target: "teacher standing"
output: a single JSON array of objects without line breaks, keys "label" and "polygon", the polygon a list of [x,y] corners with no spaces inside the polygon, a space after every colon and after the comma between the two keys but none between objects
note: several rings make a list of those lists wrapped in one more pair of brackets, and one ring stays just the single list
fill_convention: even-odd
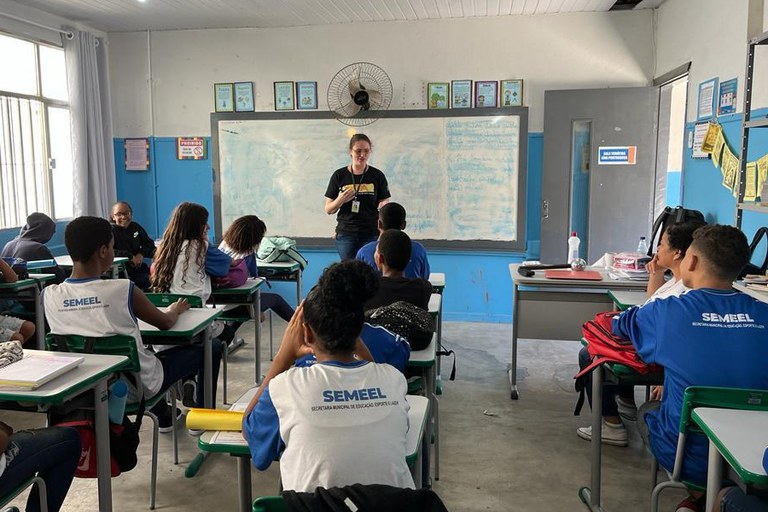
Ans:
[{"label": "teacher standing", "polygon": [[335,235],[336,248],[342,260],[354,259],[358,250],[367,243],[376,240],[378,236],[377,220],[379,207],[386,203],[391,196],[386,178],[382,171],[367,164],[372,148],[372,143],[365,134],[355,134],[350,138],[349,151],[352,161],[348,166],[336,170],[331,177],[325,195],[325,212],[329,215],[337,213],[337,223]]}]

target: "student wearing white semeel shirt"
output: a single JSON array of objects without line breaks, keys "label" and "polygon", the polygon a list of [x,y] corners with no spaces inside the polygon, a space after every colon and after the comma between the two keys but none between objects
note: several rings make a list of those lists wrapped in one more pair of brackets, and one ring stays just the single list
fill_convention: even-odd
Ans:
[{"label": "student wearing white semeel shirt", "polygon": [[[371,356],[359,337],[364,321],[363,303],[377,290],[378,278],[371,267],[356,259],[330,265],[321,276],[317,285],[298,308],[287,329],[280,348],[260,390],[246,409],[243,422],[243,436],[248,442],[254,465],[263,471],[279,456],[282,481],[285,490],[312,492],[317,487],[338,487],[355,484],[379,484],[414,489],[414,483],[405,460],[408,423],[407,383],[403,374],[390,365],[370,362]],[[295,359],[313,352],[318,362],[310,367],[290,367]]]},{"label": "student wearing white semeel shirt", "polygon": [[[682,223],[669,225],[662,234],[655,255],[646,266],[649,276],[646,304],[657,299],[682,295],[688,291],[680,277],[680,266],[686,252],[692,241],[694,231],[706,223],[699,221],[689,221]],[[636,419],[637,408],[634,399],[634,387],[626,385],[616,386],[605,385],[603,389],[602,400],[602,442],[616,446],[628,446],[628,436],[620,416],[632,421]],[[582,370],[592,361],[586,346],[579,351],[579,365]],[[586,426],[577,428],[577,434],[580,438],[591,441],[592,435],[592,426]],[[585,390],[590,404],[592,406],[592,396],[591,373],[588,373]],[[660,399],[663,387],[657,386],[651,392],[651,399]],[[666,271],[673,273],[671,279],[666,279]]]}]

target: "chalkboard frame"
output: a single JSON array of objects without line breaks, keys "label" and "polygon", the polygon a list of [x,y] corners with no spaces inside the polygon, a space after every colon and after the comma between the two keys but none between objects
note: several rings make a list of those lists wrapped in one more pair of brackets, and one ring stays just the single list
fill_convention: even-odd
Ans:
[{"label": "chalkboard frame", "polygon": [[[518,188],[516,240],[512,241],[482,240],[446,240],[418,239],[427,249],[448,250],[522,252],[526,251],[526,222],[528,115],[528,107],[505,107],[503,108],[479,108],[436,110],[392,110],[380,112],[361,113],[360,117],[368,116],[379,118],[414,118],[437,117],[450,118],[492,116],[519,116],[518,166]],[[336,119],[334,113],[327,111],[292,111],[274,112],[254,112],[211,113],[211,158],[214,183],[214,231],[217,241],[222,240],[220,159],[219,161],[219,122],[226,121],[266,120],[307,120]],[[329,237],[299,237],[295,239],[300,248],[319,249],[334,248],[334,240]],[[322,198],[318,198],[318,215],[323,215],[322,206]]]}]

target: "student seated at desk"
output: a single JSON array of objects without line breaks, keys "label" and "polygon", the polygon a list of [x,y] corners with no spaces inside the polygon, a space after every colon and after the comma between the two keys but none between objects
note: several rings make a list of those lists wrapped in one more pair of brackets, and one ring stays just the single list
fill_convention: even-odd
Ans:
[{"label": "student seated at desk", "polygon": [[[379,211],[377,225],[380,234],[387,230],[404,230],[406,226],[406,212],[403,206],[397,203],[389,202],[381,207]],[[429,279],[430,271],[429,263],[425,249],[421,244],[415,241],[411,241],[411,249],[410,256],[403,271],[404,276],[408,278],[418,278]],[[377,245],[377,240],[366,244],[357,252],[356,259],[366,262],[375,269],[380,270],[375,260],[374,255]]]},{"label": "student seated at desk", "polygon": [[129,279],[144,291],[148,291],[150,287],[150,271],[143,258],[153,258],[155,251],[155,244],[143,227],[132,219],[132,209],[129,203],[123,201],[119,201],[113,205],[111,213],[112,228],[115,239],[115,256],[129,258],[126,268]]},{"label": "student seated at desk", "polygon": [[388,305],[398,301],[408,302],[422,309],[427,310],[432,291],[432,284],[422,278],[409,278],[404,275],[404,271],[410,260],[412,243],[407,234],[397,229],[390,229],[383,232],[378,240],[374,254],[374,260],[382,275],[378,292],[365,305],[366,310]]},{"label": "student seated at desk", "polygon": [[[247,215],[238,218],[233,221],[224,233],[219,249],[233,259],[245,259],[250,277],[258,277],[257,259],[256,254],[266,232],[266,224],[255,215]],[[278,293],[260,292],[261,312],[271,309],[286,322],[290,322],[294,312],[293,308]]]},{"label": "student seated at desk", "polygon": [[162,241],[157,249],[151,273],[152,290],[156,292],[194,295],[200,297],[204,304],[209,299],[212,289],[210,276],[224,277],[228,274],[231,258],[216,248],[209,245],[208,238],[209,227],[208,222],[209,213],[205,207],[191,202],[182,202],[173,210],[170,221],[163,235]]},{"label": "student seated at desk", "polygon": [[[19,235],[5,245],[0,256],[19,258],[26,261],[45,260],[53,260],[54,256],[45,244],[50,240],[55,232],[56,226],[55,222],[44,213],[36,212],[27,216],[27,223],[20,230]],[[53,283],[60,283],[67,277],[67,273],[54,262],[52,266],[39,269],[40,272],[57,275]]]},{"label": "student seated at desk", "polygon": [[[11,315],[4,314],[0,314],[0,342],[15,340],[19,341],[23,344],[33,337],[35,331],[35,323],[21,319]],[[0,258],[0,282],[13,283],[18,280],[18,276],[6,261]]]},{"label": "student seated at desk", "polygon": [[[47,508],[48,512],[58,512],[67,494],[80,458],[81,448],[80,434],[75,430],[63,427],[52,427],[14,432],[10,426],[0,421],[0,496],[5,496],[31,478],[36,475],[43,479],[46,485]],[[26,508],[26,512],[37,512],[41,511],[38,486],[34,485],[29,495]]]},{"label": "student seated at desk", "polygon": [[747,495],[739,487],[733,486],[722,489],[719,493],[711,512],[768,512],[768,496]]},{"label": "student seated at desk", "polygon": [[[669,225],[660,238],[654,258],[646,265],[649,276],[646,304],[658,299],[681,295],[689,290],[682,281],[680,267],[687,250],[693,239],[693,233],[706,223],[699,221],[689,221],[682,223]],[[622,385],[617,386],[603,385],[602,410],[603,419],[602,432],[602,442],[616,446],[628,446],[628,437],[621,416],[630,421],[635,421],[637,413],[634,396],[634,386]],[[591,363],[591,356],[585,346],[579,351],[579,364],[581,369],[585,368]],[[592,435],[592,426],[577,428],[577,434],[580,438],[591,441]],[[591,372],[585,378],[585,389],[590,405],[592,405],[592,396]],[[652,390],[652,398],[657,399],[661,398],[662,389],[660,385]],[[672,279],[666,280],[665,273],[671,271]]]},{"label": "student seated at desk", "polygon": [[[732,226],[710,225],[697,229],[680,267],[680,275],[689,292],[683,295],[654,301],[640,308],[631,308],[613,320],[613,332],[631,340],[639,355],[645,362],[658,364],[664,368],[664,389],[661,401],[646,402],[638,411],[638,424],[641,434],[661,466],[669,471],[673,470],[684,389],[690,386],[705,386],[768,389],[767,359],[768,305],[731,288],[733,282],[751,258],[746,238],[742,232]],[[682,472],[682,480],[702,485],[706,483],[708,444],[706,436],[694,434],[687,437]],[[703,511],[703,496],[691,490],[691,496],[678,506],[678,511]]]},{"label": "student seated at desk", "polygon": [[[365,353],[359,334],[363,326],[363,303],[370,295],[368,287],[370,280],[362,271],[374,272],[361,262],[349,260],[326,269],[290,322],[275,360],[258,392],[246,409],[243,422],[243,436],[248,441],[254,465],[263,471],[279,456],[282,484],[286,490],[313,491],[317,486],[325,488],[355,484],[381,484],[413,489],[414,484],[405,460],[409,407],[405,398],[407,387],[405,377],[392,366],[362,360],[355,355]],[[288,369],[295,358],[313,352],[319,362],[307,368],[297,367]]]},{"label": "student seated at desk", "polygon": [[[163,392],[181,379],[196,377],[199,383],[196,403],[199,408],[204,406],[203,393],[204,351],[201,344],[175,346],[155,354],[146,349],[142,341],[137,318],[164,330],[172,328],[179,316],[189,309],[186,299],[181,299],[162,311],[156,308],[131,280],[121,279],[101,280],[101,275],[111,267],[114,257],[114,240],[109,222],[98,217],[79,217],[70,222],[65,231],[65,244],[74,264],[71,278],[58,285],[52,285],[44,289],[43,296],[46,318],[53,334],[68,334],[98,337],[117,335],[131,335],[136,341],[140,364],[140,374],[144,396],[151,397]],[[171,432],[171,411],[164,399],[150,410],[159,418],[161,432]],[[213,377],[214,387],[217,380],[221,352],[214,352]]]}]

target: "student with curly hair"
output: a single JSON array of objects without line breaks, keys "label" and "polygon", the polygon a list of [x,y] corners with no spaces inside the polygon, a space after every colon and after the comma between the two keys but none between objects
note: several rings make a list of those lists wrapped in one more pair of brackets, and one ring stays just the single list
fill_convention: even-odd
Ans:
[{"label": "student with curly hair", "polygon": [[[243,436],[248,442],[255,467],[263,471],[279,456],[282,481],[285,490],[312,491],[317,487],[331,487],[355,484],[381,484],[413,489],[414,484],[405,461],[408,405],[405,399],[407,384],[403,375],[391,365],[374,363],[361,358],[369,357],[359,336],[364,322],[363,303],[372,296],[377,286],[376,275],[370,267],[359,261],[351,260],[332,265],[323,272],[317,284],[297,310],[289,325],[277,356],[259,391],[246,409],[243,424]],[[290,367],[294,359],[313,352],[318,362],[310,367]]]}]

